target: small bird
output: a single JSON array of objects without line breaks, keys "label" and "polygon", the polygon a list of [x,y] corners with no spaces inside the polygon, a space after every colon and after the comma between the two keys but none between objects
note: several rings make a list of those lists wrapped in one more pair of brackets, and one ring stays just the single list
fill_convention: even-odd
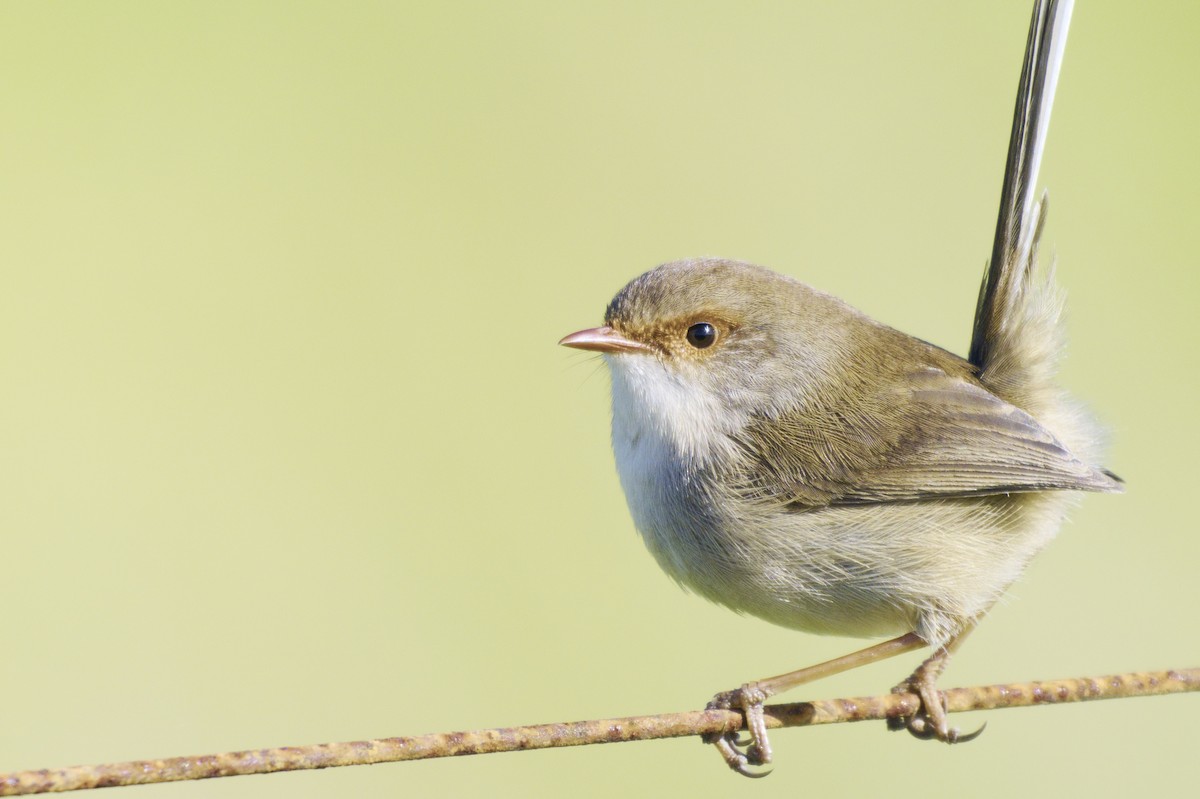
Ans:
[{"label": "small bird", "polygon": [[602,353],[612,373],[612,439],[619,475],[635,525],[661,567],[680,584],[710,600],[783,626],[823,634],[894,638],[838,659],[718,694],[709,706],[743,709],[752,740],[745,745],[733,734],[712,737],[729,766],[748,776],[763,776],[750,768],[772,761],[761,705],[767,697],[819,677],[928,646],[933,654],[894,691],[917,693],[922,709],[892,726],[951,743],[971,739],[950,728],[935,684],[952,652],[1052,537],[1078,492],[1120,492],[1121,480],[1097,465],[1102,436],[1089,415],[1054,382],[1062,342],[1062,298],[1050,269],[1039,267],[1037,251],[1047,204],[1034,190],[1071,11],[1071,1],[1037,0],[1021,77],[993,250],[980,293],[969,356],[965,359],[873,320],[831,295],[759,266],[723,259],[684,260],[659,266],[626,284],[607,307],[603,326],[568,334],[559,344]]}]

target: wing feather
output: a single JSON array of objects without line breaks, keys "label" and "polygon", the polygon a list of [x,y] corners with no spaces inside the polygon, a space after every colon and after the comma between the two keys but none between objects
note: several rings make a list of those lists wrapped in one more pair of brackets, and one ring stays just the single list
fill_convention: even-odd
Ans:
[{"label": "wing feather", "polygon": [[[888,381],[865,394],[860,390],[855,402],[816,408],[798,408],[770,418],[760,418],[748,425],[738,442],[745,457],[737,482],[741,493],[799,508],[1057,490],[1118,491],[1120,486],[1110,475],[1079,460],[1032,416],[991,393],[971,377],[929,367],[896,381]],[[851,415],[844,407],[861,409]]]}]

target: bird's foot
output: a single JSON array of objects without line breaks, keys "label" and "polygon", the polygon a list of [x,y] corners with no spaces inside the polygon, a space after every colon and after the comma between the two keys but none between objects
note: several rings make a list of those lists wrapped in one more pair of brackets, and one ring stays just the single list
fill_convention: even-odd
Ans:
[{"label": "bird's foot", "polygon": [[923,665],[907,679],[892,689],[893,694],[915,694],[920,697],[921,705],[912,715],[892,717],[887,720],[888,729],[894,731],[905,729],[916,738],[924,740],[935,739],[949,744],[968,742],[978,737],[986,727],[986,723],[972,733],[962,734],[958,729],[949,726],[944,695],[936,688],[937,675]]},{"label": "bird's foot", "polygon": [[748,683],[737,689],[717,694],[707,705],[707,709],[741,710],[745,718],[745,727],[749,734],[745,739],[739,732],[709,734],[702,737],[705,743],[714,744],[729,767],[745,777],[760,778],[769,775],[772,770],[754,771],[751,767],[768,765],[771,761],[772,755],[763,712],[763,703],[770,695],[756,683]]}]

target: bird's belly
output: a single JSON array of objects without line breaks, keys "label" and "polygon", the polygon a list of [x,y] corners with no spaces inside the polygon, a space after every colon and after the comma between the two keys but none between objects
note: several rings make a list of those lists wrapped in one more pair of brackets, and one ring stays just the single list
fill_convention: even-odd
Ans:
[{"label": "bird's belly", "polygon": [[914,629],[915,612],[887,592],[887,583],[855,563],[860,554],[839,546],[830,547],[819,513],[795,523],[804,514],[782,511],[767,511],[721,493],[720,482],[703,469],[685,470],[667,441],[647,434],[614,441],[620,478],[635,525],[660,567],[680,584],[714,602],[783,626],[817,633],[867,637],[901,633]]},{"label": "bird's belly", "polygon": [[660,566],[683,586],[717,603],[786,627],[818,633],[857,637],[896,635],[915,630],[931,642],[943,641],[987,611],[1054,532],[1068,500],[1061,492],[909,503],[818,508],[802,512],[766,507],[721,493],[720,482],[699,469],[688,474],[662,443],[643,437],[618,455],[619,474],[635,524]]},{"label": "bird's belly", "polygon": [[797,511],[740,496],[730,489],[730,475],[715,473],[713,464],[737,463],[738,451],[721,431],[699,424],[704,414],[675,414],[691,421],[678,427],[635,411],[640,405],[616,399],[629,390],[619,370],[614,370],[613,444],[620,478],[635,525],[660,566],[682,585],[715,602],[786,627],[828,634],[868,637],[916,631],[931,643],[942,642],[987,611],[1056,530],[1070,499],[1062,492],[826,507]]}]

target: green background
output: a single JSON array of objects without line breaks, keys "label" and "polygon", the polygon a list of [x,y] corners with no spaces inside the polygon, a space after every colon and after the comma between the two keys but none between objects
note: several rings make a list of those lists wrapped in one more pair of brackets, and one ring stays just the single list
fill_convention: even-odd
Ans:
[{"label": "green background", "polygon": [[[1028,3],[517,3],[9,2],[0,7],[0,647],[0,770],[690,709],[718,691],[864,645],[781,630],[686,596],[659,572],[631,527],[608,448],[608,381],[599,359],[554,346],[563,334],[598,323],[606,301],[630,278],[661,261],[711,253],[761,262],[837,294],[883,321],[962,353],[993,225]],[[1072,347],[1063,378],[1113,430],[1109,466],[1129,481],[1124,497],[1091,497],[951,665],[946,686],[1199,665],[1196,496],[1200,115],[1200,5],[1084,3],[1076,10],[1042,181],[1053,190],[1048,240],[1070,295]],[[980,741],[956,748],[918,743],[875,724],[776,733],[777,773],[762,783],[741,782],[694,739],[517,754],[140,788],[137,796],[801,795],[1180,795],[1194,790],[1196,696],[993,713]],[[916,663],[913,657],[826,681],[789,699],[883,692]]]}]

